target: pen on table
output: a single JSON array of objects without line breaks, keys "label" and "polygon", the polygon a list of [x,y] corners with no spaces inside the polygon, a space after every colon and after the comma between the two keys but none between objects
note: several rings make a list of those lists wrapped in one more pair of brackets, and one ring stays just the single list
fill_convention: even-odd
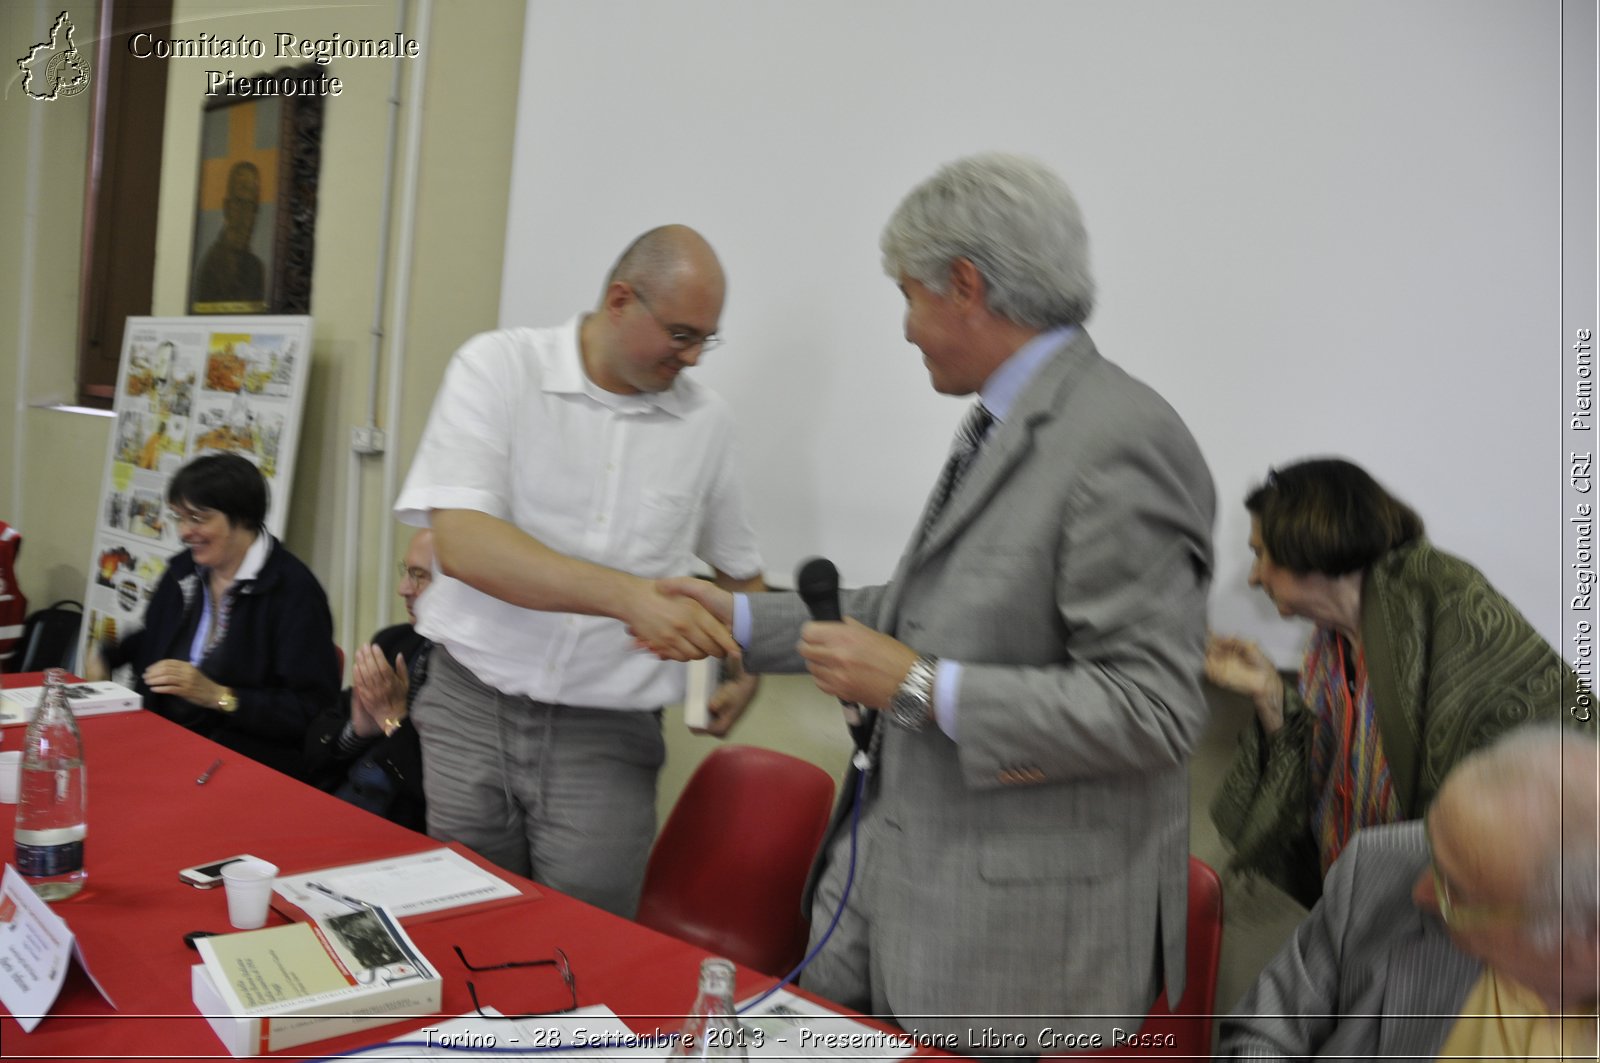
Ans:
[{"label": "pen on table", "polygon": [[369,902],[338,892],[319,882],[309,881],[304,884],[309,888],[313,889],[354,908],[370,910],[377,907]]},{"label": "pen on table", "polygon": [[220,768],[223,763],[223,759],[219,757],[203,772],[195,780],[196,785],[203,785],[207,783]]}]

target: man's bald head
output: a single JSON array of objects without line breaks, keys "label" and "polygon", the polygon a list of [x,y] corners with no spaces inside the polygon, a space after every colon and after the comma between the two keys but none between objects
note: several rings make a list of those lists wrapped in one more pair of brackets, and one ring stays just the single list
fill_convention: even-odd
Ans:
[{"label": "man's bald head", "polygon": [[1596,865],[1600,836],[1600,750],[1592,733],[1552,725],[1518,728],[1461,761],[1447,778],[1426,817],[1433,865],[1415,893],[1423,907],[1436,908],[1435,893],[1443,889],[1449,896],[1445,921],[1458,947],[1555,1003],[1593,1000],[1595,961],[1600,948],[1600,880]]},{"label": "man's bald head", "polygon": [[726,281],[720,262],[710,244],[695,229],[679,224],[668,224],[650,230],[637,237],[623,252],[608,274],[602,296],[602,302],[613,283],[621,282],[653,294],[686,281],[694,281],[714,286],[719,294],[725,293]]},{"label": "man's bald head", "polygon": [[632,241],[610,271],[596,312],[586,318],[579,333],[580,351],[587,376],[602,389],[623,395],[670,391],[681,371],[695,365],[706,349],[715,346],[727,286],[721,264],[710,245],[696,230],[677,224],[654,228]]}]

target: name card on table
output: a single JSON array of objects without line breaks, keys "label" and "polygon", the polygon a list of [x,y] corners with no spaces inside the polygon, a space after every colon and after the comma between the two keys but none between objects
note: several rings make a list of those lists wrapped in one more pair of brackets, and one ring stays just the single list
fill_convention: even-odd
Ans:
[{"label": "name card on table", "polygon": [[0,1000],[24,1030],[32,1033],[53,1005],[65,981],[70,964],[75,958],[101,996],[115,1008],[115,1003],[93,975],[78,942],[64,920],[39,898],[15,868],[7,863],[0,884]]}]

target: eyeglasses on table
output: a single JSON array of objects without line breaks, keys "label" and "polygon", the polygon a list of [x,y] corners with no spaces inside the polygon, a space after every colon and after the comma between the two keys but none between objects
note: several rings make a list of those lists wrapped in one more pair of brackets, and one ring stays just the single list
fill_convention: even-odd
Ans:
[{"label": "eyeglasses on table", "polygon": [[470,971],[479,973],[516,968],[552,967],[559,975],[566,987],[570,1002],[569,1007],[525,1014],[490,1015],[484,1012],[473,981],[467,980],[466,985],[475,1010],[479,1016],[488,1019],[525,1019],[574,1010],[579,1006],[575,979],[567,954],[557,946],[554,957],[545,959],[514,961],[485,965],[477,965],[468,960],[460,946],[454,945],[453,949],[463,965]]}]

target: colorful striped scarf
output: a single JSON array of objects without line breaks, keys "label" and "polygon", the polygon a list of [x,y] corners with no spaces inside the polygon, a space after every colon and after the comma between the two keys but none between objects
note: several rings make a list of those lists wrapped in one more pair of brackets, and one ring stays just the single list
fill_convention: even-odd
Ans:
[{"label": "colorful striped scarf", "polygon": [[1319,850],[1322,871],[1324,875],[1357,829],[1395,822],[1401,818],[1379,732],[1363,654],[1351,654],[1343,637],[1328,629],[1318,628],[1310,642],[1300,679],[1300,695],[1314,716],[1310,770],[1311,795],[1310,828]]}]

